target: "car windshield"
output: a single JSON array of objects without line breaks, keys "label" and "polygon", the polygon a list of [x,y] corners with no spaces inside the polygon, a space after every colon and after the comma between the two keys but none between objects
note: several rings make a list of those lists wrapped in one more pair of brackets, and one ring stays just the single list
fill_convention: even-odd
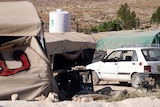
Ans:
[{"label": "car windshield", "polygon": [[160,61],[160,48],[151,48],[149,49],[142,49],[142,52],[144,56],[146,61]]}]

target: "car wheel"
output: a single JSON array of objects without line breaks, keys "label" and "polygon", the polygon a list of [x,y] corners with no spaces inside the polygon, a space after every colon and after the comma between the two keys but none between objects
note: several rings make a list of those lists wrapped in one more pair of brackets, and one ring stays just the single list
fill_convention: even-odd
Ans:
[{"label": "car wheel", "polygon": [[92,77],[93,85],[98,85],[100,80],[96,72],[94,70],[92,73]]},{"label": "car wheel", "polygon": [[137,88],[137,89],[142,87],[142,76],[141,78],[140,74],[136,73],[132,75],[131,80],[131,84],[133,88]]}]

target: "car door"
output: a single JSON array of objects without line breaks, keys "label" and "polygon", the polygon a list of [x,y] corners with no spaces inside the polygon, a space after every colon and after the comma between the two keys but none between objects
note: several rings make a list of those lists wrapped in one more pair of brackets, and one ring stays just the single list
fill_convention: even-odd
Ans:
[{"label": "car door", "polygon": [[103,62],[104,62],[101,66],[101,72],[100,75],[101,73],[101,78],[104,80],[117,80],[118,78],[117,73],[118,75],[118,62],[120,58],[121,52],[122,51],[114,51],[106,57],[105,56]]},{"label": "car door", "polygon": [[130,75],[131,73],[136,71],[136,67],[138,63],[138,60],[137,56],[136,51],[132,50],[126,50],[122,52],[121,59],[119,61],[118,73],[118,77],[119,81],[125,81],[123,80],[127,81],[130,80]]}]

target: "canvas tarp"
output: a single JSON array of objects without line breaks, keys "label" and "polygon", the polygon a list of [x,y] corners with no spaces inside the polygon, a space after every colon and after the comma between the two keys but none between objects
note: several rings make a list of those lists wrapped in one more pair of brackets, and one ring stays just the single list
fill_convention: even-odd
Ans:
[{"label": "canvas tarp", "polygon": [[143,30],[123,30],[121,31],[112,31],[108,32],[110,31],[107,32],[103,32],[93,33],[92,36],[95,41],[98,42],[100,39],[110,35],[121,34],[122,32],[122,34],[130,32],[141,31]]},{"label": "canvas tarp", "polygon": [[[42,38],[37,38],[38,35],[41,36],[44,36],[39,33],[41,31],[41,27],[40,20],[33,5],[29,2],[4,2],[6,3],[1,2],[0,5],[0,14],[2,14],[6,16],[1,16],[0,19],[1,20],[0,25],[0,38],[3,43],[0,43],[0,84],[1,82],[0,89],[0,100],[9,99],[10,99],[12,94],[16,94],[20,95],[18,96],[20,100],[33,100],[37,97],[42,95],[42,94],[46,96],[49,92],[53,92],[58,93],[58,88],[52,73],[51,71],[51,67],[48,59],[42,48],[42,44],[40,42]],[[12,13],[12,16],[7,14]],[[14,16],[12,12],[16,13],[14,14]],[[22,17],[26,17],[26,19],[24,18]],[[19,14],[22,13],[24,14]]]},{"label": "canvas tarp", "polygon": [[7,36],[34,36],[41,32],[41,21],[33,4],[27,1],[22,1],[20,2],[0,2],[0,35]]},{"label": "canvas tarp", "polygon": [[92,37],[89,35],[81,33],[73,32],[57,33],[49,33],[45,32],[45,36],[46,44],[48,55],[52,55],[65,52],[69,52],[81,50],[89,48],[91,49],[95,49],[96,44]]},{"label": "canvas tarp", "polygon": [[[83,61],[80,62],[85,62],[83,64],[87,63],[86,60],[91,61],[87,58],[92,57],[92,53],[94,52],[96,44],[92,37],[89,35],[81,33],[75,32],[56,33],[51,33],[45,32],[46,47],[47,49],[48,56],[52,65],[52,69],[56,69],[55,65],[64,65],[60,67],[63,68],[64,68],[66,64],[71,66],[78,57],[82,56],[84,57],[85,55],[85,59],[84,58]],[[55,55],[61,55],[66,58],[62,59],[61,57],[60,59],[56,60],[57,58],[57,56],[55,60]],[[66,61],[73,60],[69,62],[64,64],[62,64]],[[79,61],[82,60],[80,57]],[[74,55],[73,53],[74,51]],[[59,60],[61,59],[61,61]]]},{"label": "canvas tarp", "polygon": [[97,42],[96,46],[96,50],[105,50],[119,48],[125,46],[139,46],[137,45],[144,46],[154,44],[158,44],[159,46],[160,42],[160,31],[156,30],[157,31],[139,31],[131,32],[119,33],[118,35],[118,33],[107,35],[107,36],[102,38]]}]

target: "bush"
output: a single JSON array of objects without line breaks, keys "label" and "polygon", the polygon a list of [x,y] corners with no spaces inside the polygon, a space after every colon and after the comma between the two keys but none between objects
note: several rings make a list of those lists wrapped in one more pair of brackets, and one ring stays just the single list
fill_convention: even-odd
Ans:
[{"label": "bush", "polygon": [[115,21],[104,22],[101,24],[97,26],[95,26],[91,28],[91,32],[98,33],[96,32],[100,32],[113,31],[117,31],[122,30],[121,25],[120,27],[120,22],[117,20],[113,20]]}]

